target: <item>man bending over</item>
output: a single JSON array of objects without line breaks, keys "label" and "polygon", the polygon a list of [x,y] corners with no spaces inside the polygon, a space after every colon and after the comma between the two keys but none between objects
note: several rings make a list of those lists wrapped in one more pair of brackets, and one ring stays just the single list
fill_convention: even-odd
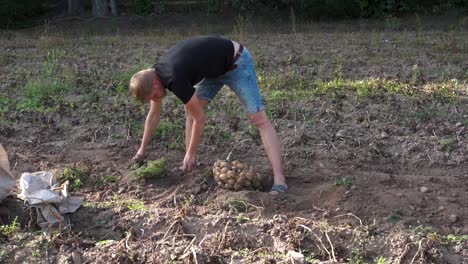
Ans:
[{"label": "man bending over", "polygon": [[181,41],[172,46],[168,51],[152,68],[140,71],[132,76],[129,88],[132,95],[142,101],[150,101],[150,109],[146,119],[141,145],[132,161],[142,161],[145,156],[147,147],[155,130],[157,129],[160,118],[161,105],[167,89],[174,93],[184,104],[186,119],[185,137],[186,151],[181,169],[186,172],[192,171],[196,167],[197,153],[205,127],[206,119],[204,108],[216,95],[225,84],[238,96],[251,122],[259,129],[263,144],[274,173],[274,184],[270,191],[271,195],[286,192],[287,188],[282,168],[280,139],[267,116],[261,97],[252,58],[248,50],[238,43],[224,38],[212,36],[200,36]]}]

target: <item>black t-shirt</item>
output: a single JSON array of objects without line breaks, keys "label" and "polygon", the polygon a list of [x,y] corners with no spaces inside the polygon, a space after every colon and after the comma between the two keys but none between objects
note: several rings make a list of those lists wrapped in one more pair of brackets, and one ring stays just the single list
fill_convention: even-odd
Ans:
[{"label": "black t-shirt", "polygon": [[185,104],[189,101],[195,91],[194,85],[201,81],[204,78],[214,78],[223,74],[229,70],[232,65],[233,60],[234,46],[232,41],[220,37],[212,36],[200,36],[181,41],[172,46],[154,66],[164,86],[171,91]]}]

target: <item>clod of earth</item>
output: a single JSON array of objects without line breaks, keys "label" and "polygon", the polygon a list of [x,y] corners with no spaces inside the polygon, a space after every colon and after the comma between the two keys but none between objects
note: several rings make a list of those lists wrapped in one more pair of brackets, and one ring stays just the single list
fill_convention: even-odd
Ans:
[{"label": "clod of earth", "polygon": [[226,161],[219,160],[214,163],[213,168],[213,174],[215,180],[219,186],[227,189],[237,191],[241,189],[257,189],[262,186],[263,178],[259,173],[254,170],[253,166],[246,163],[242,163],[236,160],[230,163]]},{"label": "clod of earth", "polygon": [[159,178],[163,177],[167,175],[167,170],[166,161],[164,158],[160,158],[160,159],[148,161],[146,164],[135,170],[135,174],[137,179],[142,179]]}]

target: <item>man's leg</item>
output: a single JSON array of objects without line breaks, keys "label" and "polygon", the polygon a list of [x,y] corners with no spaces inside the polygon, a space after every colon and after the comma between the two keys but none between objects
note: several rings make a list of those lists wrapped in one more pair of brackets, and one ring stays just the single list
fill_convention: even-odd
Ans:
[{"label": "man's leg", "polygon": [[[279,138],[272,124],[266,115],[265,111],[259,111],[259,112],[249,115],[249,118],[254,125],[258,127],[266,153],[272,166],[274,175],[274,185],[281,185],[287,187],[284,175],[282,170],[282,166],[281,147]],[[272,194],[277,194],[277,191],[271,190]]]},{"label": "man's leg", "polygon": [[258,84],[255,70],[253,60],[247,48],[244,48],[242,54],[236,62],[237,67],[233,70],[227,72],[223,77],[221,81],[231,88],[236,94],[242,103],[252,123],[258,127],[263,142],[264,148],[271,164],[274,175],[274,185],[270,193],[275,194],[286,191],[287,187],[284,175],[282,169],[282,161],[280,141],[278,136],[273,126],[265,113],[263,104]]}]

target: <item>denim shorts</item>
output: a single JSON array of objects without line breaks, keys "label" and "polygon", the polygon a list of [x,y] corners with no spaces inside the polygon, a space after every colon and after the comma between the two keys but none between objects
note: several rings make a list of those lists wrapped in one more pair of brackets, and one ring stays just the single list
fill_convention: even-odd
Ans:
[{"label": "denim shorts", "polygon": [[240,56],[235,63],[237,66],[235,69],[231,70],[216,78],[204,79],[194,86],[196,89],[196,94],[198,98],[210,101],[213,100],[216,95],[224,85],[228,86],[237,96],[240,100],[245,110],[248,114],[253,114],[265,109],[260,93],[252,57],[248,50],[244,46],[244,48]]}]

